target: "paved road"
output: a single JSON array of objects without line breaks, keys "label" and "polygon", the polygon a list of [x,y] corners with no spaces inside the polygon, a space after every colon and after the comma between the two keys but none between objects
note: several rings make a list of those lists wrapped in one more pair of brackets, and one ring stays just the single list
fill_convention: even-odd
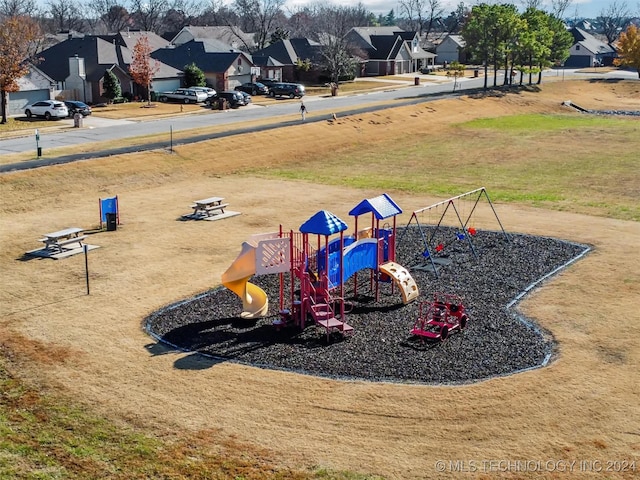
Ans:
[{"label": "paved road", "polygon": [[[130,152],[169,147],[170,131],[177,132],[210,126],[228,125],[227,131],[217,134],[199,135],[180,140],[181,144],[249,132],[278,128],[299,123],[298,113],[299,103],[284,100],[273,105],[265,106],[254,105],[224,112],[212,112],[164,119],[143,121],[110,120],[93,117],[85,118],[85,128],[41,134],[39,144],[45,153],[51,149],[113,140],[113,147],[102,151],[40,159],[7,165],[0,165],[0,172],[24,169]],[[305,97],[305,103],[310,111],[306,122],[326,121],[328,117],[314,117],[314,112],[320,111],[337,112],[342,116],[425,102],[483,87],[484,78],[466,78],[458,81],[455,93],[452,80],[433,82],[427,80],[416,86],[400,85],[396,88],[357,94],[332,97],[318,96]],[[35,140],[33,136],[0,140],[0,155],[4,154],[35,151]],[[590,75],[599,78],[638,78],[634,72],[617,72],[602,75],[577,73],[572,70],[545,72],[545,76],[568,78],[582,77]],[[166,133],[166,141],[150,143],[124,148],[118,147],[117,143],[120,139]],[[242,125],[248,120],[272,120],[263,126],[247,128]],[[289,116],[296,115],[295,120],[278,120],[284,116]],[[500,75],[498,84],[503,83]],[[488,82],[494,83],[492,76]]]}]

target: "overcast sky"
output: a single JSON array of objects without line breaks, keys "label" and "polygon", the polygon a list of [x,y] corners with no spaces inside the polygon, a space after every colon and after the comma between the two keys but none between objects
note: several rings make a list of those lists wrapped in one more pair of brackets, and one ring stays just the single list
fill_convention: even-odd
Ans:
[{"label": "overcast sky", "polygon": [[[573,0],[565,13],[565,17],[576,17],[594,18],[599,15],[601,11],[609,5],[616,1],[620,4],[625,1],[632,14],[640,15],[638,12],[640,0]],[[359,1],[368,9],[372,11],[376,14],[387,14],[392,8],[397,16],[400,11],[400,2],[396,0],[328,0],[328,3],[332,3],[335,5],[357,5]],[[456,6],[460,3],[460,0],[440,0],[447,14],[454,10]],[[312,1],[302,0],[287,0],[287,5],[291,7],[310,4]],[[490,0],[486,0],[486,3],[512,3],[518,6],[522,5],[521,0],[506,0],[502,1]],[[465,5],[471,5],[482,3],[480,0],[464,0]],[[543,0],[543,4],[551,5],[551,0]]]}]

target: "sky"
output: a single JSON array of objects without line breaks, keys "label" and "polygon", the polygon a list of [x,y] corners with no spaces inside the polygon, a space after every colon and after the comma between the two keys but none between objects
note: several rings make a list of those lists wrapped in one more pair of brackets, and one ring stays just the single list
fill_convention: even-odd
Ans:
[{"label": "sky", "polygon": [[[619,3],[625,1],[631,12],[640,15],[640,0],[573,0],[564,15],[570,18],[575,17],[594,18],[599,15],[602,10],[616,1]],[[328,0],[328,3],[332,3],[336,5],[357,5],[359,1],[368,9],[377,14],[381,14],[386,15],[392,8],[398,16],[400,2],[397,0]],[[440,0],[447,14],[454,10],[456,6],[460,3],[460,0]],[[287,6],[292,7],[310,4],[312,0],[287,0]],[[523,5],[520,0],[485,0],[487,4],[495,1],[495,3],[511,3],[517,5]],[[479,0],[463,0],[466,5],[472,5],[482,2]],[[543,0],[543,4],[547,6],[551,6],[551,0]]]}]

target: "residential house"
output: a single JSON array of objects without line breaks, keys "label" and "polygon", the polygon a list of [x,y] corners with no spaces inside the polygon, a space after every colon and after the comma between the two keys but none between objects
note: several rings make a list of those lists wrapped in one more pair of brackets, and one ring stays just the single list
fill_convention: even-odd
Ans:
[{"label": "residential house", "polygon": [[362,52],[362,64],[360,75],[365,76],[381,76],[417,72],[429,65],[433,65],[436,55],[423,49],[420,45],[420,40],[417,32],[403,30],[394,25],[386,27],[354,27],[346,35],[347,41]]},{"label": "residential house", "polygon": [[468,61],[467,54],[465,50],[466,44],[465,40],[459,35],[450,34],[445,37],[436,47],[435,49],[437,57],[437,62],[440,64],[449,64],[453,62],[458,62],[465,65]]},{"label": "residential house", "polygon": [[252,59],[255,67],[259,68],[260,72],[257,77],[261,79],[268,79],[276,81],[281,81],[283,77],[283,69],[284,65],[272,57],[265,55],[259,55],[253,54]]},{"label": "residential house", "polygon": [[15,92],[8,92],[7,115],[14,115],[23,114],[25,105],[43,100],[47,100],[55,98],[56,91],[55,90],[56,82],[34,65],[29,65],[29,73],[17,80],[19,91]]},{"label": "residential house", "polygon": [[569,30],[575,40],[570,49],[570,55],[566,61],[564,66],[570,68],[581,68],[599,66],[608,66],[612,64],[617,55],[616,49],[612,46],[598,39],[580,28],[574,27]]},{"label": "residential house", "polygon": [[[146,98],[146,86],[136,85],[127,70],[132,60],[132,49],[139,37],[146,35],[152,48],[160,42],[152,32],[121,32],[113,35],[86,35],[80,38],[69,38],[39,53],[41,60],[37,67],[51,78],[60,92],[59,96],[65,99],[78,100],[88,103],[104,102],[103,78],[106,72],[111,71],[118,78],[124,96]],[[155,74],[151,87],[157,91],[177,88],[181,86],[183,72],[166,64],[158,63],[159,71]]]},{"label": "residential house", "polygon": [[227,45],[234,50],[250,51],[255,47],[254,34],[246,33],[236,26],[185,26],[172,38],[171,43],[178,46],[194,40],[198,41],[211,40],[219,41]]},{"label": "residential house", "polygon": [[[306,38],[292,38],[278,41],[258,51],[254,52],[253,56],[260,57],[270,57],[281,65],[281,81],[312,83],[316,83],[321,82],[326,74],[321,66],[323,62],[322,51],[322,44]],[[303,71],[297,68],[297,62],[308,60],[312,63],[310,71]],[[271,76],[267,74],[262,78],[278,78],[275,76]]]},{"label": "residential house", "polygon": [[260,69],[254,66],[251,55],[242,51],[231,49],[222,42],[215,40],[192,40],[180,45],[174,45],[153,51],[152,57],[177,69],[183,69],[187,65],[193,63],[203,71],[208,85],[218,91],[232,90],[240,84],[251,81],[259,75]]}]

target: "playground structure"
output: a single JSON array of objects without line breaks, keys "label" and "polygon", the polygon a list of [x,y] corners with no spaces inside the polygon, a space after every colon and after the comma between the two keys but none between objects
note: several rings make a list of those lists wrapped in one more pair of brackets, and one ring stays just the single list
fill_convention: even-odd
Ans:
[{"label": "playground structure", "polygon": [[[347,224],[330,212],[323,210],[318,212],[301,225],[298,232],[285,232],[281,225],[278,232],[254,235],[243,243],[240,254],[222,276],[222,284],[241,298],[243,305],[242,318],[257,318],[267,316],[269,309],[269,299],[261,288],[249,282],[252,275],[279,274],[279,318],[273,322],[276,329],[290,324],[304,330],[309,319],[326,330],[327,340],[332,332],[337,331],[345,335],[353,333],[353,327],[346,322],[347,304],[345,300],[345,283],[353,276],[353,296],[357,295],[358,285],[358,272],[368,269],[371,289],[378,301],[381,282],[391,283],[392,293],[394,285],[398,287],[404,304],[414,301],[419,295],[417,286],[407,269],[396,263],[396,216],[403,212],[387,194],[370,199],[365,199],[348,213],[355,218],[355,235],[344,236]],[[371,225],[358,230],[358,217],[371,213]],[[392,219],[392,224],[380,225],[381,220]]]},{"label": "playground structure", "polygon": [[429,339],[443,341],[447,339],[449,334],[457,330],[461,331],[465,329],[467,325],[468,319],[461,297],[455,295],[436,292],[433,301],[424,301],[419,304],[419,315],[410,333],[423,339],[427,338]]},{"label": "playground structure", "polygon": [[[414,210],[405,230],[399,240],[399,244],[414,222],[420,234],[423,249],[420,254],[424,258],[429,260],[431,268],[438,278],[438,272],[436,265],[441,258],[447,254],[448,247],[451,242],[465,242],[473,254],[477,259],[477,252],[472,239],[479,231],[470,223],[481,200],[485,199],[490,207],[494,217],[507,242],[509,242],[509,237],[504,229],[491,200],[485,188],[481,187],[420,209]],[[450,229],[445,227],[453,227],[455,231],[454,235],[451,235]],[[453,215],[453,221],[450,220]]]}]

